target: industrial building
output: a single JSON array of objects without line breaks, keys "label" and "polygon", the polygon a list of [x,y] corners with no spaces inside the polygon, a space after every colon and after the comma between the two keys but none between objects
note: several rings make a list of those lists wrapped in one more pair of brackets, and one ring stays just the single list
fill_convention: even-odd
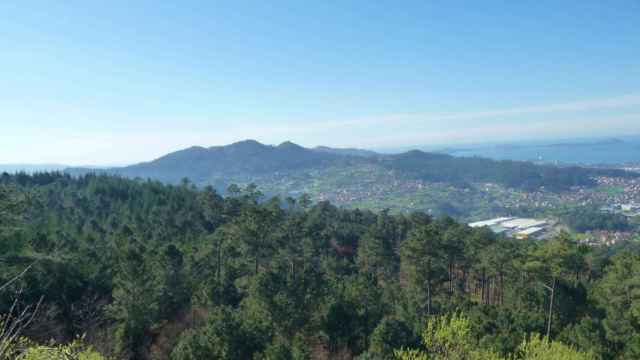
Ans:
[{"label": "industrial building", "polygon": [[487,227],[497,234],[501,234],[523,240],[528,239],[536,239],[545,234],[550,225],[547,220],[543,220],[528,218],[504,217],[500,217],[498,218],[492,219],[470,223],[468,225],[475,228]]},{"label": "industrial building", "polygon": [[515,219],[514,217],[502,217],[498,218],[482,221],[467,224],[471,227],[478,227],[489,226],[497,225],[503,222]]},{"label": "industrial building", "polygon": [[541,227],[531,227],[524,230],[517,232],[514,234],[516,239],[526,240],[530,238],[535,237],[542,234],[545,230],[545,228]]}]

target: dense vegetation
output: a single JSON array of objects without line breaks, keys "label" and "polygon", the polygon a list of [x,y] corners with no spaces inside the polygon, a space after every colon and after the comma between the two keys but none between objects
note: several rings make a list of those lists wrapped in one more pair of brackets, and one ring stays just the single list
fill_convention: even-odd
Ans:
[{"label": "dense vegetation", "polygon": [[621,171],[611,170],[596,170],[577,167],[560,167],[548,165],[539,165],[529,162],[505,160],[499,161],[477,157],[454,157],[449,155],[425,153],[420,151],[411,151],[406,153],[392,156],[384,164],[387,168],[402,172],[408,175],[428,181],[445,182],[464,186],[468,183],[487,182],[530,191],[544,188],[554,191],[566,190],[574,186],[591,186],[595,184],[591,178],[596,173],[620,176],[631,176]]},{"label": "dense vegetation", "polygon": [[[449,218],[434,219],[422,213],[403,215],[336,208],[325,201],[312,205],[307,197],[266,200],[256,187],[231,187],[224,199],[211,187],[198,190],[186,181],[176,185],[92,175],[75,178],[63,174],[49,173],[0,176],[0,312],[4,324],[24,313],[31,321],[20,333],[22,341],[11,343],[10,352],[32,359],[47,359],[53,353],[76,352],[76,358],[153,359],[389,359],[395,356],[405,359],[635,359],[640,357],[640,296],[637,279],[640,274],[640,251],[633,242],[616,248],[591,248],[577,244],[567,233],[546,242],[520,242],[496,236],[486,229],[472,229]],[[10,353],[2,347],[9,342],[0,333],[0,355]]]},{"label": "dense vegetation", "polygon": [[565,223],[574,230],[578,232],[585,232],[595,230],[618,231],[629,231],[632,227],[626,216],[621,214],[609,213],[603,213],[597,206],[584,206],[565,209],[561,209],[554,214],[560,218]]}]

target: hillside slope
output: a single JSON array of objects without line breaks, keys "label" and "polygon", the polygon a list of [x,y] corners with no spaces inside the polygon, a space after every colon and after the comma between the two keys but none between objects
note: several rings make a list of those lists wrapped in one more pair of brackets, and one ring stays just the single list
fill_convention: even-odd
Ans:
[{"label": "hillside slope", "polygon": [[[168,154],[152,161],[119,168],[107,169],[103,172],[130,177],[148,178],[170,183],[176,183],[185,178],[197,184],[205,184],[219,176],[235,177],[240,176],[254,176],[321,166],[333,163],[340,159],[339,155],[333,153],[312,151],[290,142],[286,142],[276,146],[265,145],[253,140],[246,140],[225,146],[216,146],[207,148],[195,146]],[[73,173],[83,173],[92,171],[85,169],[67,169]]]},{"label": "hillside slope", "polygon": [[[363,156],[363,152],[353,151],[339,152],[304,148],[291,142],[286,142],[277,146],[265,145],[250,139],[229,145],[206,148],[194,147],[171,153],[155,160],[126,167],[102,170],[80,169],[69,169],[68,173],[81,174],[92,172],[114,174],[131,178],[152,179],[175,184],[186,178],[198,186],[211,185],[222,193],[231,184],[246,185],[253,182],[267,195],[294,196],[307,192],[315,200],[329,200],[342,206],[378,209],[388,208],[396,211],[427,210],[461,217],[486,216],[512,211],[513,207],[530,206],[533,198],[525,194],[543,191],[548,194],[565,192],[577,187],[584,189],[596,187],[594,178],[603,176],[625,178],[637,176],[623,171],[543,165],[517,161],[499,161],[476,157],[457,157],[445,154],[424,152],[415,150],[399,154]],[[559,198],[554,195],[543,195],[556,203]],[[542,203],[552,203],[547,198]],[[488,188],[485,184],[498,186]]]}]

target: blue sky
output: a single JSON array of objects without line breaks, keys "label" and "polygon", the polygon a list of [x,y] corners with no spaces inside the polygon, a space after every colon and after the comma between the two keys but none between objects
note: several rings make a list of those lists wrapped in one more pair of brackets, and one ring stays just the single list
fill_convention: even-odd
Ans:
[{"label": "blue sky", "polygon": [[521,1],[272,1],[195,2],[127,1],[17,1],[0,3],[0,163],[124,164],[147,160],[190,145],[212,146],[250,138],[274,145],[288,139],[306,146],[324,145],[381,148],[571,137],[640,134],[640,1],[602,1]]}]

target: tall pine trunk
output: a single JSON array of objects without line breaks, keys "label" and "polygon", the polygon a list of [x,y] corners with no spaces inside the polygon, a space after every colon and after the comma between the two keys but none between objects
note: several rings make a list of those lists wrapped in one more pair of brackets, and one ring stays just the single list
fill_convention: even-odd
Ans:
[{"label": "tall pine trunk", "polygon": [[453,280],[453,271],[454,265],[452,260],[450,260],[449,263],[449,293],[450,297],[452,296],[454,291]]},{"label": "tall pine trunk", "polygon": [[258,274],[259,266],[259,259],[258,255],[256,255],[255,260],[255,272],[256,276]]},{"label": "tall pine trunk", "polygon": [[551,291],[550,297],[549,312],[548,316],[547,329],[546,335],[548,339],[550,335],[550,334],[552,318],[554,301],[555,296],[556,284],[556,279],[554,276],[552,280],[552,285],[550,288],[550,293]]},{"label": "tall pine trunk", "polygon": [[427,315],[431,315],[432,302],[431,289],[431,260],[428,260],[427,265]]}]

